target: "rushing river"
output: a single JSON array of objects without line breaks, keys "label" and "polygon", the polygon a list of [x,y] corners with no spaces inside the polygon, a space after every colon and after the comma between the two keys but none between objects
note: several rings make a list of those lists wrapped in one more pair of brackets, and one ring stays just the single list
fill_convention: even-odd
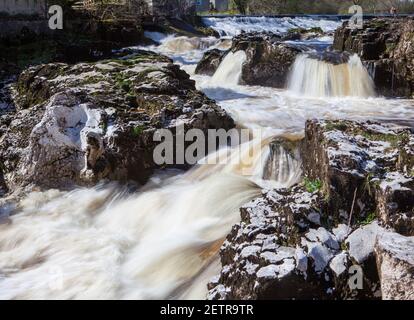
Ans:
[{"label": "rushing river", "polygon": [[[196,80],[197,87],[228,111],[240,126],[252,129],[261,129],[264,133],[260,139],[254,138],[252,143],[232,151],[242,158],[253,148],[255,152],[251,176],[243,176],[243,164],[212,165],[200,164],[188,172],[173,171],[156,174],[144,188],[132,195],[116,186],[100,186],[90,189],[81,189],[70,192],[50,191],[33,193],[23,200],[21,211],[10,218],[9,223],[0,224],[0,299],[22,298],[27,299],[138,299],[205,298],[207,281],[219,271],[218,250],[233,224],[239,221],[239,207],[259,195],[263,187],[288,187],[299,181],[301,173],[299,164],[282,152],[272,165],[279,170],[273,181],[263,181],[263,173],[271,139],[281,135],[294,139],[301,138],[306,118],[338,118],[391,120],[414,118],[413,102],[409,100],[386,99],[376,96],[372,82],[358,57],[351,57],[348,63],[335,66],[300,55],[296,61],[285,89],[278,89],[239,85],[242,65],[246,58],[244,51],[228,54],[213,77],[195,75],[194,70],[204,51],[212,48],[229,49],[231,42],[230,37],[244,31],[267,31],[280,32],[293,27],[320,27],[327,31],[334,30],[340,22],[308,19],[296,19],[254,18],[241,20],[229,19],[209,19],[205,21],[221,33],[223,39],[175,37],[154,33],[146,34],[160,44],[149,48],[169,56]],[[314,40],[327,45],[333,40],[330,36]]]}]

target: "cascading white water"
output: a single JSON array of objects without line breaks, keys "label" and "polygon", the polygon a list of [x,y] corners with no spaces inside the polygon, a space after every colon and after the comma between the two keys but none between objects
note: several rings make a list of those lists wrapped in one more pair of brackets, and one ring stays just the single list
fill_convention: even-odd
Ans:
[{"label": "cascading white water", "polygon": [[301,179],[302,171],[302,161],[301,161],[299,149],[297,148],[290,152],[281,145],[273,145],[269,149],[269,154],[266,165],[264,169],[263,175],[265,179],[273,181],[278,181],[281,186],[292,185],[297,182]]},{"label": "cascading white water", "polygon": [[276,33],[286,32],[290,29],[299,27],[309,29],[307,28],[319,27],[326,32],[335,30],[342,23],[339,21],[307,18],[293,17],[275,18],[277,17],[223,17],[219,18],[211,17],[206,17],[202,19],[206,25],[216,30],[222,36],[234,36],[239,34],[243,31],[248,32],[255,32],[268,31]]},{"label": "cascading white water", "polygon": [[346,96],[366,98],[375,96],[374,84],[368,72],[357,55],[350,56],[348,63],[334,64],[310,57],[306,54],[301,54],[296,59],[289,78],[288,89],[298,95],[316,97],[346,97]]},{"label": "cascading white water", "polygon": [[241,50],[236,52],[229,52],[223,60],[213,76],[211,80],[211,84],[217,84],[226,86],[231,85],[238,85],[242,74],[242,67],[247,58],[246,53]]},{"label": "cascading white water", "polygon": [[185,36],[179,37],[170,36],[161,40],[161,45],[159,49],[162,51],[177,53],[183,53],[194,50],[203,50],[208,48],[220,42],[219,40],[213,37],[203,38],[191,37],[193,38],[183,37]]},{"label": "cascading white water", "polygon": [[[224,149],[210,156],[220,159],[226,154],[230,154],[228,164],[202,164],[187,173],[171,179],[163,187],[126,197],[110,188],[82,189],[67,193],[55,191],[31,194],[22,202],[18,213],[10,218],[10,223],[0,225],[0,299],[88,299],[92,298],[127,299],[205,298],[207,280],[218,272],[217,253],[232,225],[239,221],[239,207],[261,194],[261,189],[254,181],[260,182],[264,161],[261,156],[268,153],[268,139],[256,139],[233,150]],[[287,187],[298,180],[285,180],[282,185]],[[247,171],[251,175],[243,176]],[[239,161],[231,161],[235,157]]]}]

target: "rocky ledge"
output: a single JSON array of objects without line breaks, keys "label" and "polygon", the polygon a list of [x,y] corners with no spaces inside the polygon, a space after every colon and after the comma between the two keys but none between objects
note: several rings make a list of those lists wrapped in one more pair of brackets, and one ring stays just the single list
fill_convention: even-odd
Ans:
[{"label": "rocky ledge", "polygon": [[209,283],[208,299],[414,299],[414,174],[413,170],[414,148],[414,135],[409,129],[371,122],[329,121],[307,121],[305,138],[299,147],[302,152],[304,178],[301,183],[289,189],[275,190],[263,190],[263,195],[241,208],[241,222],[233,227],[220,251],[222,272]]},{"label": "rocky ledge", "polygon": [[297,55],[305,51],[309,51],[309,47],[299,43],[287,42],[285,41],[292,40],[308,39],[320,35],[321,30],[317,32],[310,30],[306,31],[299,29],[299,31],[292,31],[285,34],[277,34],[266,32],[254,33],[243,33],[233,38],[231,50],[222,50],[214,49],[206,52],[196,68],[196,74],[213,75],[228,52],[245,51],[247,58],[242,68],[241,83],[248,85],[256,85],[280,88],[284,88],[292,65],[295,61]]},{"label": "rocky ledge", "polygon": [[153,150],[157,142],[153,141],[154,132],[163,127],[174,131],[179,123],[186,129],[197,128],[205,130],[211,128],[231,129],[235,124],[227,113],[195,88],[195,84],[188,75],[166,57],[145,51],[121,51],[118,58],[92,63],[81,63],[73,65],[54,63],[32,67],[22,72],[13,88],[14,94],[14,110],[0,116],[0,188],[2,193],[30,185],[50,188],[55,187],[63,188],[75,185],[91,185],[103,179],[116,180],[128,180],[144,182],[156,166],[153,159]]},{"label": "rocky ledge", "polygon": [[413,97],[414,91],[414,19],[410,18],[402,19],[378,19],[364,21],[363,29],[356,29],[352,30],[347,27],[346,23],[335,32],[335,37],[333,46],[335,50],[357,53],[365,64],[375,82],[376,88],[379,94],[390,97]]}]

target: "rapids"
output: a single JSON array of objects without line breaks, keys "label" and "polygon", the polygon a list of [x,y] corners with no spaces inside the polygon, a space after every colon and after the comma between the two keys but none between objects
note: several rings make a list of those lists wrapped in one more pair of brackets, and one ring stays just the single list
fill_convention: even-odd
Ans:
[{"label": "rapids", "polygon": [[291,75],[288,84],[288,89],[300,96],[327,97],[357,97],[366,98],[375,96],[374,84],[366,69],[357,55],[351,56],[348,62],[335,65],[327,62],[308,57],[305,53],[298,56],[293,67]]},{"label": "rapids", "polygon": [[[155,33],[146,34],[160,44],[148,48],[169,56],[196,80],[197,86],[232,115],[240,127],[262,131],[261,137],[254,136],[251,142],[234,149],[225,149],[207,157],[221,157],[225,152],[233,158],[245,159],[250,156],[250,161],[235,163],[211,165],[203,161],[188,172],[170,171],[156,174],[147,185],[135,193],[116,185],[102,185],[88,189],[83,188],[69,192],[53,190],[31,193],[21,203],[16,214],[9,217],[0,224],[0,299],[163,299],[182,298],[203,299],[207,291],[206,285],[209,279],[219,272],[218,250],[233,224],[239,221],[239,207],[260,194],[263,187],[290,187],[301,179],[300,159],[291,157],[282,147],[271,154],[269,144],[276,136],[296,140],[302,138],[305,120],[309,118],[339,118],[392,120],[414,118],[413,101],[377,98],[368,74],[357,57],[352,57],[347,64],[333,66],[302,55],[298,57],[291,74],[288,90],[239,85],[241,69],[246,57],[244,52],[231,53],[226,57],[213,77],[195,75],[194,70],[204,51],[210,48],[228,49],[231,44],[227,37],[246,31],[266,30],[281,32],[293,27],[321,27],[325,30],[334,30],[339,22],[299,18],[245,18],[210,18],[205,21],[222,34],[225,39],[176,37]],[[332,38],[326,37],[318,41],[329,42]]]}]

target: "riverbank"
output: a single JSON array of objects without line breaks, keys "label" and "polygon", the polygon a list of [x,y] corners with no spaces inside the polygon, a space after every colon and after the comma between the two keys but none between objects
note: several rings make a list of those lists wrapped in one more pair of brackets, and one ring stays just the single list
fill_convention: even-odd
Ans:
[{"label": "riverbank", "polygon": [[[362,58],[356,53],[331,51],[335,31],[342,26],[338,22],[301,18],[206,21],[216,36],[201,37],[194,33],[168,34],[159,28],[143,30],[147,43],[140,43],[85,62],[40,64],[27,68],[4,87],[9,93],[7,103],[0,116],[0,185],[1,193],[0,222],[0,298],[7,299],[103,299],[250,299],[412,299],[413,177],[413,134],[409,121],[414,118],[413,100],[381,97]],[[155,130],[176,128],[181,122],[187,130],[244,128],[250,130],[250,142],[234,148],[228,147],[209,155],[216,158],[227,152],[236,162],[167,167],[155,165],[151,157],[156,143],[151,139]],[[362,267],[363,290],[349,290],[347,284],[352,267]],[[398,269],[398,278],[389,271]]]}]

